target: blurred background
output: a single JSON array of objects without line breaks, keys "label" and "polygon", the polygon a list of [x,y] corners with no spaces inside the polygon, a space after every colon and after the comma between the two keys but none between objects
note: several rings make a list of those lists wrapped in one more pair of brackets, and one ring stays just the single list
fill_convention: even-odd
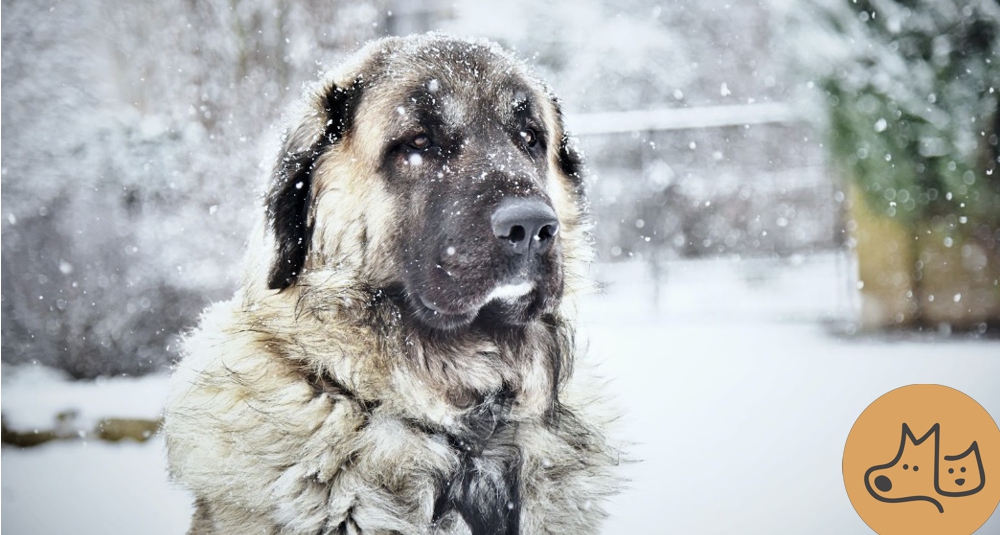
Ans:
[{"label": "blurred background", "polygon": [[[623,408],[622,439],[634,444],[633,489],[613,505],[608,533],[865,533],[842,489],[839,457],[851,424],[867,404],[890,389],[917,381],[949,384],[973,396],[996,417],[1000,412],[1000,152],[1000,6],[993,0],[677,0],[473,1],[209,0],[150,2],[2,0],[2,256],[3,526],[13,533],[98,532],[181,532],[186,528],[191,499],[167,481],[156,425],[179,333],[194,326],[201,308],[233,294],[243,248],[280,135],[281,114],[305,86],[371,38],[435,30],[493,38],[534,67],[563,101],[569,127],[586,155],[598,261],[593,272],[605,291],[584,301],[582,322],[598,372],[613,379],[609,392]],[[758,460],[748,465],[725,452],[748,447]]]}]

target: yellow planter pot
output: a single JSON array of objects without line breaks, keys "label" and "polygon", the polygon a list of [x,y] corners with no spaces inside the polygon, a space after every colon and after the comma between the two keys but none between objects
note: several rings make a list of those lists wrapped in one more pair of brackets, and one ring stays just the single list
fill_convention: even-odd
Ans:
[{"label": "yellow planter pot", "polygon": [[858,262],[861,304],[859,323],[862,329],[871,330],[895,327],[946,327],[960,329],[974,329],[982,324],[1000,321],[1000,251],[971,236],[971,229],[954,217],[937,217],[908,226],[900,220],[872,211],[856,187],[850,187],[848,225]]}]

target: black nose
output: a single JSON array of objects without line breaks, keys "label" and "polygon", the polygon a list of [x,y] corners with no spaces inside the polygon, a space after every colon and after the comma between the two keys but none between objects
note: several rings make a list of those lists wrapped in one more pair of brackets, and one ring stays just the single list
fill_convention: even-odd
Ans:
[{"label": "black nose", "polygon": [[958,486],[960,486],[964,485],[965,481],[964,477],[959,479],[956,479],[955,482]]},{"label": "black nose", "polygon": [[874,483],[877,489],[883,492],[887,492],[891,490],[892,486],[891,480],[887,476],[881,475],[875,478]]},{"label": "black nose", "polygon": [[524,255],[528,253],[539,254],[547,249],[554,239],[558,231],[558,221],[554,210],[546,203],[538,199],[511,198],[501,202],[490,218],[494,235],[501,240],[508,243],[516,254]]}]

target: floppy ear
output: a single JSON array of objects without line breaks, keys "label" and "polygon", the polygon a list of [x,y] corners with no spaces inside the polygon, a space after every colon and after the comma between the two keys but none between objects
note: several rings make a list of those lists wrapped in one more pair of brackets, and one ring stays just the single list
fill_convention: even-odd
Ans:
[{"label": "floppy ear", "polygon": [[576,147],[573,139],[569,134],[563,133],[558,146],[558,162],[561,170],[573,183],[578,188],[582,187],[583,181],[583,172],[584,166],[583,157]]},{"label": "floppy ear", "polygon": [[[281,158],[275,167],[265,203],[269,229],[273,233],[276,246],[276,254],[269,273],[268,284],[269,289],[285,289],[295,282],[305,263],[312,235],[313,227],[309,219],[309,211],[313,175],[318,158],[342,139],[352,126],[356,107],[361,95],[361,80],[357,79],[348,87],[331,86],[323,92],[317,103],[318,111],[322,122],[305,123],[293,134],[289,135],[281,152]],[[305,140],[309,144],[306,148],[302,148]]]},{"label": "floppy ear", "polygon": [[558,165],[563,174],[569,178],[577,194],[582,198],[584,194],[584,162],[581,154],[575,145],[574,139],[566,132],[564,117],[558,98],[552,97],[561,136],[556,145]]}]

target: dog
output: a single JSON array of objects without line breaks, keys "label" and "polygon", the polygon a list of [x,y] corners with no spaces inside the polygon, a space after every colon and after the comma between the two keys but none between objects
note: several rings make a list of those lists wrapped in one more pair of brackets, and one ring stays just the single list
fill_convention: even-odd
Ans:
[{"label": "dog", "polygon": [[489,41],[430,34],[371,42],[310,90],[295,110],[266,193],[261,220],[250,239],[242,284],[233,299],[210,307],[187,338],[173,378],[163,423],[171,475],[196,496],[190,533],[347,534],[472,534],[597,533],[605,514],[602,503],[620,489],[619,450],[606,439],[599,390],[574,378],[574,298],[587,289],[586,273],[591,253],[581,157],[563,126],[558,99],[519,61]]}]

